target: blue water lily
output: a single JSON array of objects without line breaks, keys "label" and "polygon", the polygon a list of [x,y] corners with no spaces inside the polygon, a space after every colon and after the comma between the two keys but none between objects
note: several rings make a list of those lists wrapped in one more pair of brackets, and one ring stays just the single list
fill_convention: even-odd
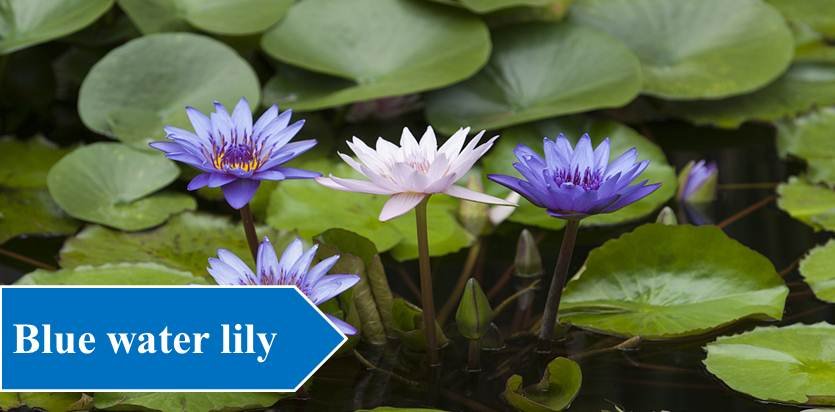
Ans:
[{"label": "blue water lily", "polygon": [[[255,272],[235,254],[225,249],[218,249],[218,258],[210,258],[208,271],[219,285],[288,285],[295,286],[315,304],[320,305],[355,285],[361,278],[355,274],[336,274],[326,275],[339,259],[339,255],[330,256],[311,267],[318,248],[317,244],[305,251],[302,241],[297,238],[284,250],[279,260],[268,238],[264,238],[258,249]],[[357,331],[353,326],[331,315],[325,314],[346,335],[354,335]]]},{"label": "blue water lily", "polygon": [[230,115],[222,103],[214,102],[215,112],[207,116],[192,107],[187,107],[186,111],[194,132],[171,126],[164,127],[168,141],[152,142],[151,146],[165,153],[168,158],[187,164],[204,172],[190,180],[188,190],[196,190],[203,187],[221,188],[228,203],[235,209],[240,209],[249,203],[262,180],[308,179],[320,176],[317,172],[282,166],[287,162],[315,146],[317,142],[313,139],[289,142],[303,127],[304,119],[290,124],[291,110],[280,112],[276,104],[264,112],[255,123],[247,99],[241,98]]},{"label": "blue water lily", "polygon": [[565,135],[561,134],[554,141],[544,138],[544,159],[528,146],[518,145],[514,151],[518,161],[513,165],[523,178],[497,174],[488,175],[490,179],[515,191],[535,205],[546,209],[551,216],[568,219],[579,219],[591,215],[613,212],[645,197],[657,189],[661,184],[647,184],[646,180],[630,186],[632,181],[644,171],[650,163],[646,160],[637,163],[637,150],[632,148],[609,163],[610,144],[607,138],[594,150],[588,135],[584,134],[573,149]]}]

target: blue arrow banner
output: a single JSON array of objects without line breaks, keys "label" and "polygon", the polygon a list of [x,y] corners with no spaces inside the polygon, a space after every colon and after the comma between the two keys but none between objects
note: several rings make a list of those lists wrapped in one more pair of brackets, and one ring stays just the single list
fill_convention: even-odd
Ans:
[{"label": "blue arrow banner", "polygon": [[0,390],[11,391],[295,391],[347,340],[310,301],[294,287],[274,286],[72,287],[11,286],[0,288]]}]

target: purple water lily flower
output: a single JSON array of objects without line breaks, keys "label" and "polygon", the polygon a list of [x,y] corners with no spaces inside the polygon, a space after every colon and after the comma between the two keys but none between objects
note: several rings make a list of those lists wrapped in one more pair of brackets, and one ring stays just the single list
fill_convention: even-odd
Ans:
[{"label": "purple water lily flower", "polygon": [[303,119],[290,124],[291,109],[280,113],[276,104],[264,112],[255,124],[246,98],[241,98],[230,115],[222,104],[214,101],[215,111],[208,116],[191,107],[187,107],[186,111],[195,132],[171,126],[164,127],[169,141],[153,142],[150,146],[164,152],[168,158],[185,163],[204,172],[192,179],[188,186],[189,191],[204,187],[221,188],[228,203],[237,210],[249,203],[262,180],[308,179],[321,176],[316,172],[281,166],[286,162],[300,155],[315,146],[317,142],[313,139],[289,143],[305,123]]},{"label": "purple water lily flower", "polygon": [[549,215],[559,218],[576,220],[590,215],[613,212],[639,200],[656,190],[661,184],[647,184],[647,180],[630,186],[631,182],[647,168],[649,161],[637,162],[637,151],[634,147],[609,163],[610,147],[608,137],[594,150],[589,136],[584,134],[573,149],[565,135],[561,134],[554,141],[544,138],[545,159],[526,145],[518,145],[514,152],[519,161],[513,164],[523,178],[495,174],[487,176],[492,180],[513,190],[535,205],[546,209]]},{"label": "purple water lily flower", "polygon": [[[264,238],[258,249],[255,273],[233,253],[224,249],[218,249],[218,258],[210,258],[208,271],[219,285],[294,285],[316,305],[322,304],[353,286],[360,280],[359,276],[352,274],[339,274],[325,275],[339,260],[339,255],[329,257],[310,267],[318,247],[316,245],[305,251],[302,241],[297,238],[284,250],[280,260],[268,238]],[[329,314],[325,314],[345,335],[354,335],[357,331],[353,326]]]},{"label": "purple water lily flower", "polygon": [[691,162],[684,168],[685,175],[681,176],[679,191],[677,195],[677,200],[686,202],[692,200],[708,200],[713,199],[714,193],[705,193],[702,199],[693,199],[694,194],[706,185],[711,179],[715,180],[718,174],[718,165],[714,162],[707,162],[703,159],[696,162]]}]

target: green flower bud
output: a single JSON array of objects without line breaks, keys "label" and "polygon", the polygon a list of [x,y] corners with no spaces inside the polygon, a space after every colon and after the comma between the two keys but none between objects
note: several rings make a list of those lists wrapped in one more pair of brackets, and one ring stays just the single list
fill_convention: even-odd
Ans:
[{"label": "green flower bud", "polygon": [[487,331],[493,319],[493,311],[490,305],[487,297],[477,282],[474,278],[470,278],[467,283],[460,302],[456,315],[456,319],[457,327],[461,335],[468,339],[473,340],[481,339]]},{"label": "green flower bud", "polygon": [[525,228],[520,235],[517,244],[517,250],[515,260],[515,272],[516,276],[524,278],[537,278],[542,276],[543,272],[543,268],[542,259],[535,241],[531,233]]}]

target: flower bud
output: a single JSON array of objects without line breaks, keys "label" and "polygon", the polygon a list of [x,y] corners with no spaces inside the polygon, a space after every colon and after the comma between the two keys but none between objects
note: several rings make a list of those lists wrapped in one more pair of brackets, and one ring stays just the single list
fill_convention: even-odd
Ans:
[{"label": "flower bud", "polygon": [[[489,222],[488,217],[488,212],[489,208],[487,204],[467,201],[461,201],[459,208],[459,219],[466,230],[471,234],[477,237],[482,235],[487,227]],[[467,188],[480,193],[484,191],[479,174],[475,173],[468,176]]]},{"label": "flower bud", "polygon": [[668,206],[665,206],[659,213],[656,220],[656,223],[660,223],[666,225],[677,225],[678,221],[676,216],[672,209]]},{"label": "flower bud", "polygon": [[493,311],[486,296],[476,280],[470,277],[465,287],[456,315],[456,321],[457,327],[462,336],[471,340],[478,340],[486,333],[493,318]]},{"label": "flower bud", "polygon": [[691,161],[682,169],[678,178],[679,187],[677,195],[677,199],[681,202],[694,203],[706,203],[715,200],[717,187],[718,173],[718,168],[715,162],[708,163],[704,159],[697,162]]},{"label": "flower bud", "polygon": [[542,259],[535,240],[530,232],[525,228],[520,235],[517,244],[517,250],[515,260],[515,272],[516,276],[524,278],[537,278],[543,275],[543,268]]}]

